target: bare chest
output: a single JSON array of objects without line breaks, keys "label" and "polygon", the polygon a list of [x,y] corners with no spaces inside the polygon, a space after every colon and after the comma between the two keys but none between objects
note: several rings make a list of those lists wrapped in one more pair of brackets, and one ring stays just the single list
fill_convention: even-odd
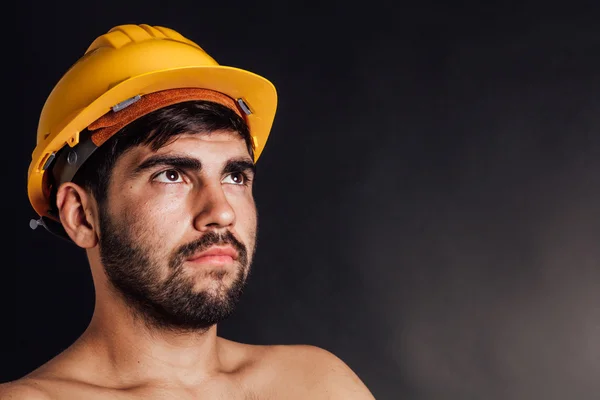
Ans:
[{"label": "bare chest", "polygon": [[270,386],[255,387],[245,384],[231,382],[226,384],[213,384],[209,383],[200,387],[193,388],[175,387],[143,387],[117,390],[113,389],[95,387],[86,385],[65,383],[57,383],[46,385],[45,389],[52,399],[61,400],[108,400],[188,400],[267,400],[305,398],[299,393],[282,393],[282,387]]}]

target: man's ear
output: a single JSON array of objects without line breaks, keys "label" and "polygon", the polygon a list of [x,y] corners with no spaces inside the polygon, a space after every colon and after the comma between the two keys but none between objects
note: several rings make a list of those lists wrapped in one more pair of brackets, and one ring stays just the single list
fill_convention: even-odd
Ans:
[{"label": "man's ear", "polygon": [[57,190],[56,202],[61,222],[66,232],[75,244],[83,248],[90,248],[95,246],[98,241],[96,211],[95,202],[91,196],[80,186],[71,182],[65,182]]}]

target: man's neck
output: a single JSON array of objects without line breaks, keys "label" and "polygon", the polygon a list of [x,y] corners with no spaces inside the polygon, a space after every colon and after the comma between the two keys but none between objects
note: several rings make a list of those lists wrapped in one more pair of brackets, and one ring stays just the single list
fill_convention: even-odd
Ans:
[{"label": "man's neck", "polygon": [[105,307],[96,307],[90,324],[78,342],[77,347],[90,356],[89,362],[96,364],[94,368],[100,376],[105,376],[107,382],[118,382],[125,387],[151,384],[166,385],[173,384],[194,386],[207,377],[218,373],[221,368],[219,356],[216,326],[200,332],[182,332],[153,328],[138,317],[134,316],[128,307],[116,301],[109,305],[103,303]]}]

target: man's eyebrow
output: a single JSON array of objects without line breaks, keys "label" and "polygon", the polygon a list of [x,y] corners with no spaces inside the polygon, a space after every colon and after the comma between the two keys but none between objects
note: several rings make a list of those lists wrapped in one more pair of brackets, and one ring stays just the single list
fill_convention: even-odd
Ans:
[{"label": "man's eyebrow", "polygon": [[228,160],[223,169],[223,173],[225,174],[234,172],[251,171],[253,175],[256,173],[256,168],[254,163],[248,159],[244,158],[242,159],[234,159]]},{"label": "man's eyebrow", "polygon": [[185,170],[194,170],[199,171],[202,166],[201,162],[195,158],[185,156],[167,155],[153,155],[142,162],[133,170],[133,174],[137,174],[157,166],[169,166]]}]

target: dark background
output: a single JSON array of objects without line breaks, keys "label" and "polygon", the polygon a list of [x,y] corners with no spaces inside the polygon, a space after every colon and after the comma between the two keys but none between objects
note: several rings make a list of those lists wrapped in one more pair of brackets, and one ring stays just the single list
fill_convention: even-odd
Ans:
[{"label": "dark background", "polygon": [[236,314],[219,328],[222,336],[248,343],[310,343],[334,352],[354,369],[378,399],[563,399],[592,400],[600,396],[600,279],[598,238],[600,233],[600,13],[590,4],[579,7],[574,3],[478,3],[329,2],[155,1],[62,2],[20,2],[4,6],[3,87],[10,89],[3,101],[5,182],[2,193],[5,220],[10,214],[11,224],[4,229],[5,256],[0,281],[3,298],[0,328],[5,336],[0,351],[0,382],[18,378],[66,348],[87,326],[93,306],[93,288],[84,252],[27,225],[34,214],[26,195],[26,177],[41,108],[53,85],[95,38],[119,23],[144,23],[171,27],[199,44],[220,63],[245,68],[271,79],[281,98],[272,134],[261,158],[255,195],[260,213],[259,245],[250,286]]}]

